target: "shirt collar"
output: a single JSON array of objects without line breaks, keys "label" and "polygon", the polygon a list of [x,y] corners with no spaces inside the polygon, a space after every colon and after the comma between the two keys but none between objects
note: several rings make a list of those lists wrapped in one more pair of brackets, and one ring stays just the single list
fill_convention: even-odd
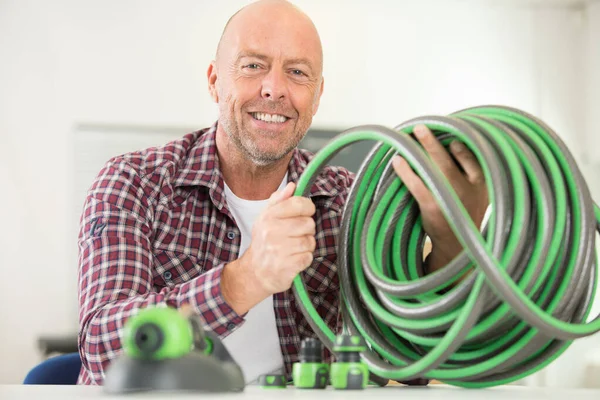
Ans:
[{"label": "shirt collar", "polygon": [[[223,177],[220,169],[215,137],[217,128],[217,121],[211,127],[199,131],[192,135],[193,142],[185,160],[174,181],[176,186],[203,186],[208,188],[210,196],[214,203],[219,209],[223,208],[225,202]],[[297,183],[302,173],[314,155],[308,151],[295,148],[288,167],[288,181]],[[335,177],[323,172],[314,179],[309,197],[322,196],[330,197],[338,194],[340,190],[335,186]]]},{"label": "shirt collar", "polygon": [[[313,181],[310,192],[309,197],[318,197],[316,196],[332,197],[338,194],[340,190],[336,183],[336,178],[331,171],[324,169]],[[297,183],[310,161],[315,156],[310,151],[295,148],[288,169],[288,181]]]}]

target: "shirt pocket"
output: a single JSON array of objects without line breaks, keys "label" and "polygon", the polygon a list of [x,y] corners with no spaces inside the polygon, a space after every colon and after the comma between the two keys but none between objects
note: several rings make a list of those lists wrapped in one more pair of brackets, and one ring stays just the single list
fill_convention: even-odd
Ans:
[{"label": "shirt pocket", "polygon": [[200,275],[205,270],[202,266],[202,260],[196,257],[187,254],[169,251],[160,251],[154,255],[154,286],[159,288],[168,287],[172,287],[186,282]]}]

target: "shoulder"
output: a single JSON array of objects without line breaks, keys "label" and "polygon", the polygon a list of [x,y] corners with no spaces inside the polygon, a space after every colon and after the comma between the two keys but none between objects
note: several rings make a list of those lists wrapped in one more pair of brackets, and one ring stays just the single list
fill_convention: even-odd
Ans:
[{"label": "shoulder", "polygon": [[184,164],[192,148],[199,138],[206,130],[205,129],[189,133],[182,137],[162,145],[131,152],[116,156],[111,159],[105,164],[119,170],[130,170],[142,176],[148,176],[158,174],[174,175],[179,167]]},{"label": "shoulder", "polygon": [[138,197],[148,196],[155,197],[160,194],[164,186],[172,185],[181,170],[185,165],[191,153],[199,141],[209,129],[204,129],[187,134],[160,146],[151,147],[115,156],[107,161],[97,175],[90,189],[90,195],[102,198],[110,196],[121,195],[126,191],[129,196]]}]

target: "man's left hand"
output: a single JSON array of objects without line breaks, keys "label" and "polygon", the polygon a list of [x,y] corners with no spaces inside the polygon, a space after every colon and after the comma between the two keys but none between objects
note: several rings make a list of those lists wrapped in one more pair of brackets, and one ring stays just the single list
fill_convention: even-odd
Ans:
[{"label": "man's left hand", "polygon": [[[431,159],[436,163],[453,187],[476,226],[480,227],[489,203],[488,194],[483,172],[474,154],[462,143],[455,139],[450,145],[450,151],[465,172],[460,170],[446,149],[425,125],[417,125],[414,129],[414,133],[417,139],[428,153]],[[428,261],[429,272],[433,272],[447,264],[462,250],[462,246],[452,230],[433,195],[422,180],[412,169],[406,160],[399,156],[395,156],[393,162],[393,167],[419,205],[424,229],[432,241],[432,252]]]}]

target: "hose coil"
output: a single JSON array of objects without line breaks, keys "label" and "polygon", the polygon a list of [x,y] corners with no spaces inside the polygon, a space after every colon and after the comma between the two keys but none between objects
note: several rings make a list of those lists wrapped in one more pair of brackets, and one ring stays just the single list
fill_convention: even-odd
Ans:
[{"label": "hose coil", "polygon": [[[360,141],[376,141],[375,145],[363,163],[350,190],[343,213],[338,242],[338,270],[341,292],[341,310],[347,332],[364,336],[369,348],[362,356],[372,374],[388,379],[405,380],[424,377],[463,387],[486,387],[504,384],[520,379],[545,367],[566,350],[574,339],[590,335],[600,330],[600,315],[587,323],[596,291],[597,265],[594,236],[600,227],[600,210],[591,197],[585,181],[568,149],[555,132],[536,117],[517,109],[499,106],[483,106],[463,110],[446,117],[430,116],[412,119],[393,129],[375,125],[359,126],[341,133],[316,154],[299,180],[295,195],[307,196],[313,181],[330,159],[342,149]],[[460,140],[474,153],[483,170],[490,201],[489,217],[481,230],[473,222],[450,184],[411,134],[417,124],[426,124],[446,148],[452,140]],[[418,206],[391,166],[391,157],[398,153],[405,158],[431,191],[463,248],[462,252],[443,268],[431,274],[424,275],[422,257],[425,238]],[[332,349],[335,335],[315,310],[299,275],[292,284],[297,302],[315,332],[327,348]]]}]

